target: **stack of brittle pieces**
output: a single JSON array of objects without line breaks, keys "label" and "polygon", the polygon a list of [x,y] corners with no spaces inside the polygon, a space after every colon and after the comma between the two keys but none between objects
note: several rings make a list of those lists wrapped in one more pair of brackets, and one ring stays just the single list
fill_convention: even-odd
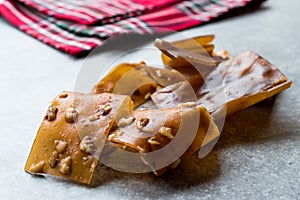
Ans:
[{"label": "stack of brittle pieces", "polygon": [[203,148],[212,147],[221,135],[215,121],[220,117],[234,113],[270,97],[291,86],[292,82],[273,65],[265,59],[253,52],[248,51],[234,57],[229,56],[227,51],[215,52],[213,43],[214,35],[207,35],[173,42],[169,42],[157,39],[154,44],[162,53],[162,61],[166,67],[159,68],[148,66],[145,62],[135,63],[123,63],[117,66],[95,85],[91,93],[63,92],[56,97],[48,108],[33,145],[25,167],[25,171],[35,175],[48,174],[69,179],[86,184],[90,184],[95,174],[95,170],[100,163],[107,164],[116,169],[136,173],[152,172],[156,175],[160,175],[171,169],[176,168],[178,164],[188,159],[193,154]]}]

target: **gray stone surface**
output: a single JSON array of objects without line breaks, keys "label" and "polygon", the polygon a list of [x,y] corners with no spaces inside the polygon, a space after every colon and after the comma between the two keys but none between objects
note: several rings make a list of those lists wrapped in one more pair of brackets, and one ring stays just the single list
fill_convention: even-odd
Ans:
[{"label": "gray stone surface", "polygon": [[259,104],[227,118],[221,137],[214,149],[208,156],[200,160],[194,156],[189,163],[183,163],[180,168],[159,178],[149,174],[143,175],[121,173],[110,169],[102,169],[102,183],[92,188],[48,177],[46,178],[34,177],[22,171],[36,133],[46,108],[51,99],[59,92],[63,90],[73,90],[83,60],[72,58],[57,51],[18,31],[0,18],[0,42],[1,46],[0,57],[0,89],[1,93],[0,148],[0,199],[137,199],[288,199],[300,199],[300,102],[299,98],[300,90],[300,67],[299,51],[300,47],[299,36],[300,29],[299,12],[300,2],[296,0],[285,1],[279,0],[274,0],[266,3],[264,7],[258,11],[181,32],[187,37],[202,34],[211,33],[216,34],[216,46],[220,49],[224,48],[235,54],[250,49],[255,51],[265,57],[282,70],[294,83],[292,88],[283,92],[274,99]]}]

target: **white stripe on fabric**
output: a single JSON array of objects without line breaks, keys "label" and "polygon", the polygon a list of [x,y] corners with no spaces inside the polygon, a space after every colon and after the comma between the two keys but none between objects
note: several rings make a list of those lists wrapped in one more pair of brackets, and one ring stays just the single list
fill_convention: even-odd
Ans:
[{"label": "white stripe on fabric", "polygon": [[119,0],[117,1],[118,5],[122,5],[121,4],[125,6],[125,10],[127,6],[127,8],[128,10],[128,6],[130,8],[133,8],[137,10],[145,10],[146,8],[144,5],[136,3],[130,0]]},{"label": "white stripe on fabric", "polygon": [[209,0],[207,0],[205,1],[209,3],[209,6],[206,6],[205,9],[206,10],[211,13],[212,16],[217,17],[218,15],[219,14],[224,12],[228,10],[228,8],[221,4],[212,2]]},{"label": "white stripe on fabric", "polygon": [[154,31],[150,28],[148,24],[147,24],[141,20],[140,20],[137,18],[131,18],[129,19],[139,25],[139,27],[143,29],[146,33],[154,33]]},{"label": "white stripe on fabric", "polygon": [[105,17],[100,13],[94,12],[94,11],[83,6],[79,5],[66,4],[65,2],[61,2],[59,1],[55,3],[57,5],[62,7],[66,7],[69,6],[69,8],[74,10],[78,9],[78,12],[80,12],[90,16],[96,19],[99,19]]},{"label": "white stripe on fabric", "polygon": [[[97,45],[103,44],[102,43],[102,42],[95,38],[90,38],[84,37],[86,38],[80,37],[78,37],[71,33],[60,28],[59,28],[53,24],[50,23],[38,16],[39,13],[31,14],[35,12],[31,12],[24,8],[20,7],[18,8],[20,9],[32,18],[35,18],[41,24],[45,25],[50,28],[52,28],[49,30],[53,30],[55,31],[59,34],[68,38],[65,39],[73,39],[78,41],[89,42],[93,43]],[[89,45],[88,43],[87,45]]]},{"label": "white stripe on fabric", "polygon": [[119,15],[121,11],[122,12],[124,13],[126,11],[122,9],[120,9],[114,6],[110,3],[106,2],[104,4],[104,1],[102,5],[101,3],[101,9],[103,9],[107,10],[105,11],[114,15]]},{"label": "white stripe on fabric", "polygon": [[65,8],[70,9],[71,9],[69,5],[64,8],[57,8],[59,7],[57,7],[50,3],[52,2],[44,1],[32,0],[34,2],[38,4],[39,4],[45,8],[50,9],[48,10],[55,11],[57,13],[61,14],[65,14],[65,15],[67,14],[75,17],[80,18],[84,20],[86,20],[88,21],[92,19],[90,16],[77,12],[72,11],[70,10],[66,10]]},{"label": "white stripe on fabric", "polygon": [[74,40],[71,45],[69,41],[67,41],[67,42],[61,38],[54,35],[46,30],[42,28],[36,24],[34,24],[31,20],[24,16],[15,9],[14,6],[7,1],[6,2],[5,0],[4,5],[7,6],[14,15],[24,22],[29,26],[43,35],[44,35],[61,43],[68,45],[76,46],[80,48],[87,49],[85,50],[90,50],[91,48],[90,46],[75,42]]},{"label": "white stripe on fabric", "polygon": [[[131,30],[140,34],[144,33],[141,31],[143,30],[138,29],[136,25],[131,22],[130,20],[125,20],[127,21],[121,21],[117,24],[119,25],[123,27],[123,28],[127,30]],[[130,27],[130,29],[127,28]]]},{"label": "white stripe on fabric", "polygon": [[[200,10],[200,9],[195,7],[194,3],[190,2],[184,2],[176,6],[181,10],[182,10],[185,14],[191,18],[192,18],[196,20],[203,21],[207,21],[209,16],[205,12]],[[192,13],[190,10],[190,9],[193,11]]]}]

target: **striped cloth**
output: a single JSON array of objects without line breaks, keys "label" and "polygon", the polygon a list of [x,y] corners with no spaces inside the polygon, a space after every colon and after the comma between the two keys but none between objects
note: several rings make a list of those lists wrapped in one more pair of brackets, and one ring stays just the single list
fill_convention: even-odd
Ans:
[{"label": "striped cloth", "polygon": [[237,12],[243,12],[257,7],[265,0],[158,0],[154,1],[150,0],[5,0],[0,5],[0,14],[8,21],[22,31],[47,44],[55,48],[77,57],[85,55],[94,48],[103,44],[106,39],[114,35],[128,33],[149,34],[166,30],[178,31],[205,23],[222,16],[231,15]]}]

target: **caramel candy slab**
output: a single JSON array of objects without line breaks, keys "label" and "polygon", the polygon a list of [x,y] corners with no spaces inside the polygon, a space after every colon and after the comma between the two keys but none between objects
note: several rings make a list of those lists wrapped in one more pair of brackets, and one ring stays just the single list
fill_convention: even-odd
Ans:
[{"label": "caramel candy slab", "polygon": [[[214,49],[214,45],[210,43],[214,40],[215,36],[213,35],[206,35],[204,36],[200,36],[183,40],[176,41],[172,42],[172,44],[179,48],[195,53],[200,54],[207,54],[212,55]],[[173,67],[189,66],[191,64],[181,59],[179,59],[169,54],[168,52],[164,51],[164,53],[162,53],[162,58],[163,62],[166,66]]]},{"label": "caramel candy slab", "polygon": [[[182,48],[180,48],[173,44],[169,42],[160,39],[156,39],[154,43],[154,45],[166,55],[172,59],[176,59],[176,66],[180,67],[193,65],[193,63],[201,64],[202,65],[208,67],[214,67],[218,61],[213,58],[208,54],[195,53]],[[176,67],[174,66],[169,66],[172,67]]]},{"label": "caramel candy slab", "polygon": [[145,66],[145,69],[147,72],[151,77],[157,84],[159,87],[163,87],[182,81],[186,80],[188,78],[195,76],[195,71],[189,70],[189,69],[184,71],[183,73],[177,70],[170,68],[154,68],[156,67]]},{"label": "caramel candy slab", "polygon": [[98,163],[98,157],[102,150],[106,137],[116,118],[120,115],[126,115],[132,106],[129,97],[121,95],[117,95],[105,93],[97,95],[89,94],[84,94],[72,92],[63,92],[56,97],[49,107],[44,119],[40,127],[25,166],[25,171],[34,174],[48,174],[77,181],[82,183],[89,184],[93,176],[96,167]]},{"label": "caramel candy slab", "polygon": [[159,88],[163,87],[182,81],[187,80],[196,76],[198,72],[192,68],[181,68],[180,70],[176,70],[171,68],[157,68],[148,66],[143,62],[139,63],[124,63],[117,66],[108,73],[94,88],[92,93],[98,94],[106,92],[117,94],[130,95],[134,103],[134,108],[136,108],[142,104],[147,101],[151,94],[155,92]]},{"label": "caramel candy slab", "polygon": [[133,101],[135,107],[137,107],[145,102],[156,89],[157,88],[157,84],[150,76],[145,70],[145,65],[144,61],[139,63],[123,63],[119,65],[114,68],[98,83],[93,87],[92,93],[99,94],[105,92],[112,93],[116,94],[129,95]]},{"label": "caramel candy slab", "polygon": [[[291,86],[292,82],[288,80],[286,76],[279,71],[276,67],[260,56],[251,51],[247,51],[222,63],[214,70],[205,77],[205,81],[213,81],[216,77],[221,76],[221,84],[210,88],[206,86],[210,84],[205,82],[199,87],[193,87],[198,89],[194,91],[197,95],[197,104],[206,107],[209,112],[214,115],[223,105],[215,101],[214,97],[223,93],[224,102],[226,106],[226,114],[228,115],[234,113],[272,96],[283,90],[288,88]],[[185,88],[190,85],[185,82],[180,82],[178,87],[172,88],[172,85],[168,86],[153,94],[151,97],[154,103],[158,106],[164,108],[173,107],[181,103],[176,96],[181,96],[185,92]]]},{"label": "caramel candy slab", "polygon": [[187,49],[185,50],[195,49],[194,45],[197,43],[197,44],[202,45],[207,45],[211,43],[215,38],[215,35],[203,35],[201,36],[197,36],[195,37],[182,40],[180,40],[172,42],[172,43],[180,48]]},{"label": "caramel candy slab", "polygon": [[[190,156],[201,148],[210,143],[215,143],[219,136],[219,131],[206,109],[201,106],[195,107],[195,104],[191,103],[187,103],[175,108],[154,110],[138,110],[133,112],[133,116],[129,119],[120,121],[117,128],[109,133],[108,140],[118,144],[122,149],[140,153],[142,157],[146,153],[152,153],[162,149],[164,150],[150,159],[146,157],[144,165],[152,169],[155,175],[161,175],[169,169],[174,167],[174,163],[179,162],[180,160],[189,158]],[[173,165],[171,164],[163,166],[159,169],[156,168],[160,160],[165,160],[171,158],[177,150],[182,152],[175,159]],[[195,131],[190,127],[199,120]]]},{"label": "caramel candy slab", "polygon": [[137,67],[141,66],[145,64],[146,63],[143,62],[139,63],[123,63],[113,68],[100,82],[95,85],[92,92],[97,94],[102,93],[112,93],[114,89],[117,82],[129,71]]}]

